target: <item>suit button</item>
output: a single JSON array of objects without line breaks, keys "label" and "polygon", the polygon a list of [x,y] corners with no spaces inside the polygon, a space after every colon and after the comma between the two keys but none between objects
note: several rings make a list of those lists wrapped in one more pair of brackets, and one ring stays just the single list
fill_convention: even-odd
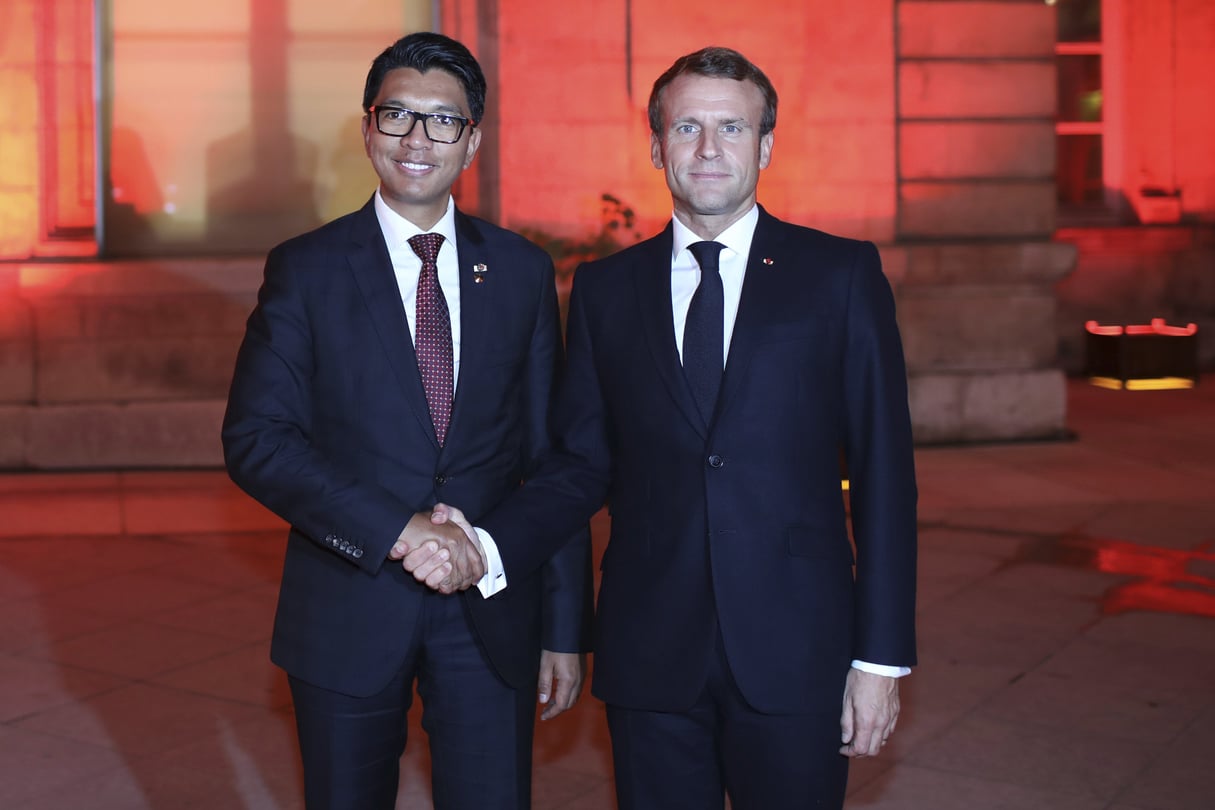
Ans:
[{"label": "suit button", "polygon": [[359,548],[355,548],[352,552],[353,557],[357,559],[362,557],[364,553],[363,549]]},{"label": "suit button", "polygon": [[708,456],[708,463],[711,468],[718,469],[724,466],[725,462],[724,458],[716,454]]},{"label": "suit button", "polygon": [[434,482],[436,486],[444,486],[447,482],[447,477],[443,474],[437,474],[434,478]]}]

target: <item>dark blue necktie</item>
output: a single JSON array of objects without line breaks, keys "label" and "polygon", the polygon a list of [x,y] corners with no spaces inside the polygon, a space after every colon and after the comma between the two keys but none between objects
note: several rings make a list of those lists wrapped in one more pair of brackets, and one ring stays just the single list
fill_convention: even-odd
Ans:
[{"label": "dark blue necktie", "polygon": [[719,253],[724,246],[711,240],[690,244],[689,249],[701,268],[701,280],[691,300],[685,325],[683,348],[683,361],[685,374],[706,424],[711,423],[721,381],[724,363],[724,293],[719,271]]}]

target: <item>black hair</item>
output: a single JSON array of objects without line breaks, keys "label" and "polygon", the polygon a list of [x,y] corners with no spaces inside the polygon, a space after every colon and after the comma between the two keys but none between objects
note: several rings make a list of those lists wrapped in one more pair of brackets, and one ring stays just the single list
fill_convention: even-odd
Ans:
[{"label": "black hair", "polygon": [[363,100],[363,109],[368,110],[379,93],[386,74],[398,68],[412,68],[423,73],[433,69],[443,70],[456,78],[464,89],[473,123],[481,121],[484,114],[486,91],[486,80],[479,64],[465,45],[449,37],[435,32],[416,32],[403,37],[387,48],[373,60],[366,81]]}]

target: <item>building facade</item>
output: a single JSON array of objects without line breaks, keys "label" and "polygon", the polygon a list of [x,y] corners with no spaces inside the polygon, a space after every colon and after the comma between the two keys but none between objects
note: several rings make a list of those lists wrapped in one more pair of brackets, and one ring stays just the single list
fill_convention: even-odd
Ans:
[{"label": "building facade", "polygon": [[[466,42],[485,66],[491,87],[482,151],[456,191],[460,205],[575,256],[653,233],[671,214],[663,178],[650,164],[645,107],[651,82],[675,57],[710,43],[736,47],[767,71],[782,97],[772,164],[760,181],[760,202],[781,218],[877,243],[896,294],[909,368],[913,423],[920,443],[1056,438],[1066,433],[1065,373],[1080,371],[1083,322],[1195,321],[1204,335],[1215,331],[1215,88],[1215,4],[1202,0],[786,0],[714,8],[675,0],[614,0],[577,4],[552,0],[368,0],[336,6],[314,0],[220,0],[187,11],[150,0],[8,0],[0,18],[0,369],[0,467],[191,466],[218,463],[217,429],[233,356],[260,277],[262,255],[275,242],[363,204],[375,185],[359,137],[361,86],[371,57],[405,31],[434,27]],[[1215,347],[1204,337],[1203,363],[1210,368]]]}]

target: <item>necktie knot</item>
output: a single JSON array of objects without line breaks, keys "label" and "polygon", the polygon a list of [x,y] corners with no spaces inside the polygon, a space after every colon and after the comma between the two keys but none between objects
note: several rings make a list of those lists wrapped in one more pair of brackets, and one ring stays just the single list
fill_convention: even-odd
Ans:
[{"label": "necktie knot", "polygon": [[426,264],[435,264],[442,244],[444,240],[444,235],[437,233],[424,233],[410,237],[408,241],[415,254]]},{"label": "necktie knot", "polygon": [[719,255],[724,245],[714,241],[701,241],[690,244],[688,248],[701,268],[703,273],[711,272],[715,273],[719,272]]}]

